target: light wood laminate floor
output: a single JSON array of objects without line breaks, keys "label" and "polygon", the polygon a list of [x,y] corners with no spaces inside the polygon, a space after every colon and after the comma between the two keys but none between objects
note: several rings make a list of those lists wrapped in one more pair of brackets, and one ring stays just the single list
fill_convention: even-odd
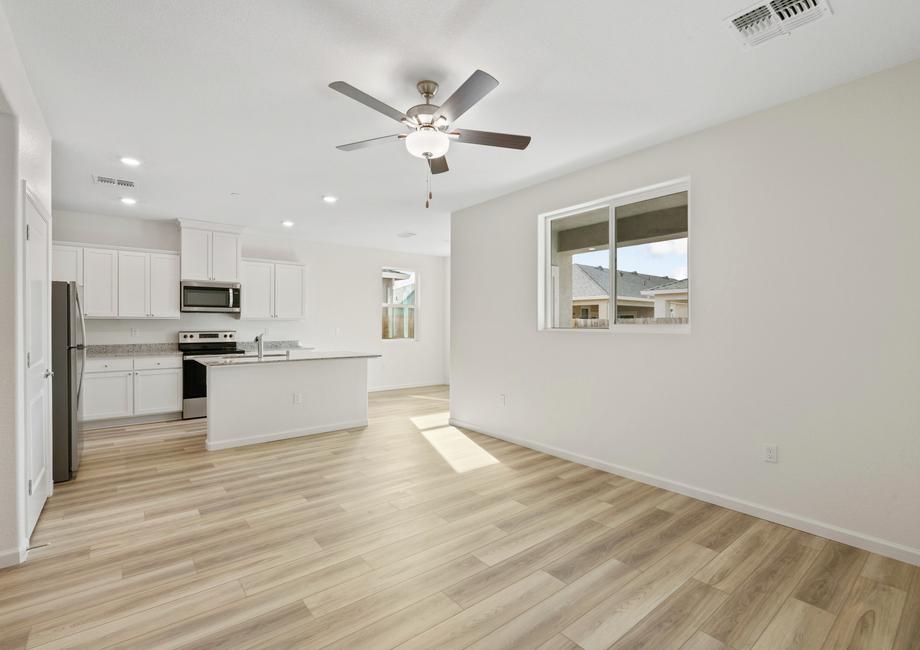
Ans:
[{"label": "light wood laminate floor", "polygon": [[32,540],[36,547],[27,564],[0,572],[0,648],[481,648],[632,648],[701,650],[799,648],[917,649],[920,645],[920,569],[883,557],[483,436],[447,427],[448,393],[444,386],[373,394],[368,428],[214,452],[204,450],[204,421],[176,422],[91,432],[78,480],[55,488]]}]

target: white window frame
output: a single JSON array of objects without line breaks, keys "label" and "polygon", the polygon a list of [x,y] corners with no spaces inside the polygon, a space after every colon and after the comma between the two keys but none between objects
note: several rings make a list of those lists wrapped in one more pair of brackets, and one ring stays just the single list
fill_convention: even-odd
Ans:
[{"label": "white window frame", "polygon": [[[604,197],[583,203],[537,215],[537,235],[538,243],[537,266],[537,331],[590,333],[596,335],[641,333],[656,334],[689,334],[693,318],[693,305],[691,280],[692,248],[691,223],[692,219],[691,180],[688,176]],[[554,287],[549,255],[552,221],[603,207],[609,208],[610,283],[611,293],[616,294],[616,226],[615,211],[618,207],[679,192],[687,192],[688,197],[687,214],[687,236],[688,294],[690,298],[688,306],[688,324],[618,324],[616,317],[616,295],[610,296],[612,317],[607,328],[559,328],[552,321],[553,316],[549,311],[554,299],[550,294]]]},{"label": "white window frame", "polygon": [[391,307],[395,307],[404,308],[409,307],[414,309],[414,333],[413,337],[389,338],[385,338],[381,329],[381,341],[388,342],[415,342],[419,340],[420,328],[420,304],[421,300],[420,281],[420,273],[411,268],[407,268],[401,265],[382,265],[380,273],[385,269],[391,269],[414,274],[415,280],[415,300],[413,305],[380,303],[380,309]]}]

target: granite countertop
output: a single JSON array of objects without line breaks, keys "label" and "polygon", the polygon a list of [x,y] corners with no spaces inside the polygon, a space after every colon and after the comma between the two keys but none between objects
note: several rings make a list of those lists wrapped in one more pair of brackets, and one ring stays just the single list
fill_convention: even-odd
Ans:
[{"label": "granite countertop", "polygon": [[[139,343],[135,344],[98,344],[86,346],[88,358],[127,358],[161,356],[183,356],[176,343]],[[283,340],[281,341],[265,341],[265,353],[283,353],[287,350],[311,350],[314,349],[302,346],[298,340]],[[236,346],[250,353],[255,354],[256,347],[254,342],[244,341],[238,341]]]},{"label": "granite countertop", "polygon": [[261,360],[255,355],[210,356],[189,357],[208,367],[220,367],[255,364],[284,363],[300,361],[308,361],[359,358],[376,358],[382,356],[378,354],[349,351],[322,351],[302,349],[293,349],[286,352],[266,353]]}]

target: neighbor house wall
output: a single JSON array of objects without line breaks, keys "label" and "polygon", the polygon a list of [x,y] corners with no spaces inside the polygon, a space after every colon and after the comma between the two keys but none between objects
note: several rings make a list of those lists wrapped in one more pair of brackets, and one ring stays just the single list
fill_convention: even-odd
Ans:
[{"label": "neighbor house wall", "polygon": [[[920,564],[920,304],[902,299],[916,286],[920,245],[920,192],[916,191],[920,142],[920,62],[916,62],[525,189],[452,214],[452,414],[455,423]],[[537,214],[686,176],[691,177],[689,262],[692,281],[690,333],[669,335],[620,332],[537,331]],[[863,307],[867,295],[890,307],[883,316],[867,316]],[[779,445],[779,464],[763,463],[763,444]],[[483,316],[498,304],[504,306],[501,324]]]},{"label": "neighbor house wall", "polygon": [[0,374],[0,567],[23,561],[27,546],[25,515],[25,478],[23,400],[24,357],[22,280],[23,276],[23,210],[20,182],[25,180],[49,215],[51,203],[51,139],[21,62],[6,16],[0,6],[0,306]]},{"label": "neighbor house wall", "polygon": [[[89,344],[175,342],[177,331],[214,328],[235,329],[244,342],[265,331],[267,340],[300,340],[305,345],[327,349],[346,349],[378,353],[383,357],[369,361],[369,387],[373,390],[445,383],[447,379],[446,338],[446,263],[443,257],[394,252],[305,241],[295,237],[244,231],[242,243],[242,257],[262,258],[303,263],[306,267],[306,316],[299,321],[242,320],[227,314],[183,314],[180,320],[87,320],[87,336]],[[179,230],[175,221],[134,219],[55,210],[55,240],[101,245],[179,250]],[[381,340],[381,270],[385,265],[415,271],[419,274],[419,319],[416,340]]]}]

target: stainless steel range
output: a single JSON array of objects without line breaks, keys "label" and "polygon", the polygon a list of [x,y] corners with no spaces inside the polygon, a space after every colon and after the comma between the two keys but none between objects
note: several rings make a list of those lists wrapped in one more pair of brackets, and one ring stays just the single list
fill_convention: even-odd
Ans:
[{"label": "stainless steel range", "polygon": [[207,411],[207,368],[192,358],[198,356],[229,356],[246,352],[237,347],[237,333],[233,331],[183,331],[178,333],[178,346],[183,355],[183,419],[206,417]]}]

